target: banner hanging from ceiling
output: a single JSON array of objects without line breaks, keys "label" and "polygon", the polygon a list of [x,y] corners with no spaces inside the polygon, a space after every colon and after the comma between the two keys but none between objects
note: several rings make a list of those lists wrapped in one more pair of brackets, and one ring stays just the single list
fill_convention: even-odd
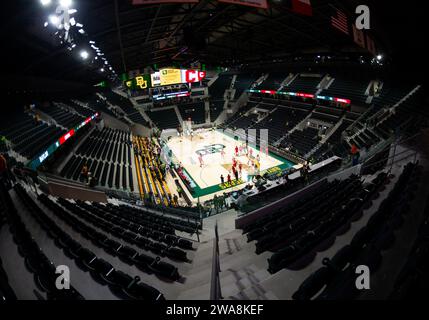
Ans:
[{"label": "banner hanging from ceiling", "polygon": [[153,4],[172,3],[197,3],[200,1],[198,0],[132,0],[132,4],[135,5]]},{"label": "banner hanging from ceiling", "polygon": [[[220,2],[229,3],[233,4],[249,6],[258,8],[267,9],[268,5],[267,0],[217,0]],[[135,5],[153,4],[170,3],[197,3],[200,1],[198,0],[132,0],[132,4]]]},{"label": "banner hanging from ceiling", "polygon": [[304,15],[307,16],[311,16],[313,15],[312,6],[310,0],[292,0],[292,11],[298,14]]},{"label": "banner hanging from ceiling", "polygon": [[241,5],[254,7],[263,9],[267,9],[268,7],[268,5],[267,0],[218,0],[219,2],[236,4],[237,5]]}]

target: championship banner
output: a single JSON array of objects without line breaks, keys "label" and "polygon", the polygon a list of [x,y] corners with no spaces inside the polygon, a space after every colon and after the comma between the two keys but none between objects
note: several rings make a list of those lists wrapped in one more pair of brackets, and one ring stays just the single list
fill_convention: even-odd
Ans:
[{"label": "championship banner", "polygon": [[365,36],[363,31],[358,29],[357,28],[354,24],[352,26],[353,30],[353,34],[354,42],[358,45],[363,48],[365,48]]},{"label": "championship banner", "polygon": [[197,3],[200,1],[198,0],[132,0],[132,4],[135,5],[153,4],[172,3]]},{"label": "championship banner", "polygon": [[249,6],[263,9],[267,9],[268,7],[268,5],[267,0],[219,0],[219,2],[230,3],[234,4],[239,5]]},{"label": "championship banner", "polygon": [[292,11],[298,14],[309,16],[311,16],[313,15],[312,6],[310,0],[292,0]]},{"label": "championship banner", "polygon": [[377,52],[376,53],[376,49],[374,41],[371,37],[367,35],[366,38],[367,47],[366,45],[367,50],[375,56]]}]

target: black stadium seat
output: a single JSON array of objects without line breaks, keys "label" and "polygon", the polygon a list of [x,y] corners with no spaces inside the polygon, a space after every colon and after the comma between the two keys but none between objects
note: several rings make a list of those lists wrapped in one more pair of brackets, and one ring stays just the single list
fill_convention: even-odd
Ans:
[{"label": "black stadium seat", "polygon": [[[422,63],[427,60],[422,29],[427,11],[412,5],[374,5],[373,11],[391,10],[390,16],[401,16],[402,37],[382,18],[370,33],[352,29],[348,21],[352,21],[357,1],[269,1],[269,8],[260,8],[261,1],[147,1],[85,1],[39,0],[37,5],[24,7],[20,1],[3,1],[4,62],[1,69],[9,81],[5,81],[0,121],[0,301],[33,300],[251,300],[343,301],[348,300],[425,300],[429,287],[429,253],[428,122],[427,72]],[[70,281],[56,272],[59,265],[69,267]],[[356,279],[370,280],[370,290],[359,290]],[[360,277],[357,266],[368,266],[371,277]],[[346,316],[355,309],[342,313],[332,304],[329,312]],[[61,278],[71,289],[62,291],[57,285]]]}]

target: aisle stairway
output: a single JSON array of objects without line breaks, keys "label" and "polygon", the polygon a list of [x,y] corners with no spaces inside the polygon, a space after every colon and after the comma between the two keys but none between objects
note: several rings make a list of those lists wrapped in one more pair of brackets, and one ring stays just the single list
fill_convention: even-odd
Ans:
[{"label": "aisle stairway", "polygon": [[[220,236],[219,245],[221,270],[220,277],[222,293],[225,300],[234,299],[247,299],[272,300],[278,298],[271,292],[267,292],[258,286],[260,282],[266,280],[270,275],[267,270],[267,259],[270,253],[266,253],[259,255],[255,255],[255,243],[246,243],[246,238],[241,234],[241,230],[235,230]],[[210,283],[213,252],[213,241],[210,240],[200,244],[195,254],[195,258],[187,276],[186,282],[183,290],[177,298],[181,300],[188,299],[193,300],[209,298],[210,292]]]}]

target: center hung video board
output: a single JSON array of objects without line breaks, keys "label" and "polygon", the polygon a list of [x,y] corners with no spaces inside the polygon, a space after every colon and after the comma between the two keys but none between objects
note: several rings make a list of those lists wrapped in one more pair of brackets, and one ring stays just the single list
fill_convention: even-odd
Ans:
[{"label": "center hung video board", "polygon": [[179,84],[194,83],[202,81],[206,76],[206,72],[204,71],[184,69],[165,68],[151,74],[147,74],[141,75],[129,80],[125,81],[126,87],[137,90],[142,90],[150,88],[166,86]]}]

